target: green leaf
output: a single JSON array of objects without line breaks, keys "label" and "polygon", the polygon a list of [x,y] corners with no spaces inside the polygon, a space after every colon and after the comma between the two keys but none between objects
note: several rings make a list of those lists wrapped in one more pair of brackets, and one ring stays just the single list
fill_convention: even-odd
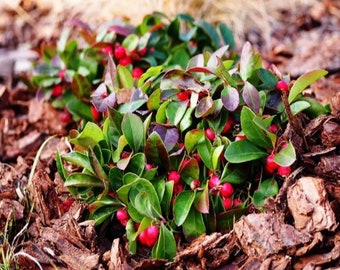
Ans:
[{"label": "green leaf", "polygon": [[235,49],[235,43],[233,34],[232,30],[227,27],[224,23],[219,23],[218,26],[219,29],[224,42],[226,44],[231,45],[229,46],[233,49]]},{"label": "green leaf", "polygon": [[182,165],[180,170],[181,178],[186,184],[190,185],[191,181],[194,179],[198,179],[200,174],[199,165],[197,159],[193,158],[190,159],[186,161],[184,166]]},{"label": "green leaf", "polygon": [[160,204],[157,193],[154,187],[148,180],[144,179],[139,179],[132,185],[129,194],[129,198],[132,204],[138,212],[145,216],[152,218],[162,218]]},{"label": "green leaf", "polygon": [[215,169],[214,168],[212,161],[211,155],[213,150],[211,142],[205,137],[204,136],[204,140],[203,140],[197,145],[198,152],[204,164],[211,170]]},{"label": "green leaf", "polygon": [[255,160],[267,156],[267,153],[263,150],[262,150],[247,140],[242,140],[240,141],[236,141],[231,143],[227,148],[225,152],[225,157],[229,162],[234,163],[240,163]]},{"label": "green leaf", "polygon": [[245,164],[240,164],[240,165],[228,163],[224,168],[222,172],[221,178],[221,182],[228,182],[232,184],[237,184],[237,185],[241,184],[245,182],[250,171],[250,167],[248,170],[248,166]]},{"label": "green leaf", "polygon": [[92,175],[81,173],[74,173],[70,175],[69,175],[66,180],[64,184],[65,187],[104,187],[104,185],[102,181],[96,177]]},{"label": "green leaf", "polygon": [[240,64],[239,62],[240,68],[240,75],[243,81],[246,81],[251,77],[254,70],[254,64],[255,66],[254,59],[254,53],[252,45],[248,42],[246,42],[243,47],[242,50],[240,58]]},{"label": "green leaf", "polygon": [[178,126],[178,125],[182,119],[187,109],[187,102],[185,101],[181,102],[172,102],[168,104],[166,110],[166,114],[172,125]]},{"label": "green leaf", "polygon": [[135,153],[137,154],[133,155],[126,169],[126,171],[131,172],[137,175],[141,175],[143,172],[145,168],[146,162],[146,158],[144,154],[145,153]]},{"label": "green leaf", "polygon": [[137,250],[137,242],[135,238],[134,239],[135,231],[135,225],[132,219],[130,219],[127,224],[126,227],[126,236],[128,240],[129,251],[133,254],[136,254]]},{"label": "green leaf", "polygon": [[67,179],[68,175],[66,170],[64,166],[63,167],[62,159],[60,155],[59,149],[57,149],[56,154],[56,164],[57,170],[60,176],[63,180],[64,182]]},{"label": "green leaf", "polygon": [[130,52],[131,52],[137,48],[139,40],[139,37],[135,34],[130,34],[123,40],[122,45],[124,47]]},{"label": "green leaf", "polygon": [[165,259],[171,262],[176,254],[176,242],[172,232],[164,225],[160,225],[160,230],[159,237],[157,242],[154,246],[152,250],[152,258],[163,259]]},{"label": "green leaf", "polygon": [[126,66],[118,65],[117,70],[118,79],[123,88],[128,89],[132,89],[133,87],[133,78],[131,73],[127,67]]},{"label": "green leaf", "polygon": [[159,123],[165,123],[167,120],[166,111],[167,107],[170,102],[171,101],[166,101],[162,103],[158,109],[156,113],[156,122]]},{"label": "green leaf", "polygon": [[211,97],[209,96],[205,97],[204,97],[199,101],[195,110],[195,117],[198,118],[202,118],[206,117],[214,112],[214,103]]},{"label": "green leaf", "polygon": [[74,152],[70,152],[64,155],[63,155],[62,159],[66,161],[70,162],[79,166],[86,169],[89,172],[93,174],[94,174],[94,171],[89,160],[88,156],[79,152],[72,151]]},{"label": "green leaf", "polygon": [[249,109],[249,108],[245,106],[242,108],[241,115],[241,126],[244,133],[249,141],[258,146],[267,149],[269,149],[273,147],[270,138],[266,136],[262,130],[254,121],[255,116],[254,112]]},{"label": "green leaf", "polygon": [[309,102],[305,101],[297,101],[293,103],[290,106],[291,110],[293,114],[294,115],[295,115],[304,110],[310,107],[311,106]]},{"label": "green leaf", "polygon": [[261,68],[257,70],[257,74],[260,79],[264,84],[267,88],[271,89],[275,89],[275,86],[278,80],[276,76],[270,71],[266,69],[262,68]]},{"label": "green leaf", "polygon": [[255,87],[253,85],[246,81],[243,88],[242,95],[243,99],[248,106],[253,112],[257,114],[259,112],[260,106],[260,100],[259,93]]},{"label": "green leaf", "polygon": [[70,139],[70,142],[76,145],[82,146],[86,149],[90,147],[93,147],[99,143],[99,141],[104,140],[104,136],[102,131],[100,127],[98,127],[95,123],[89,122],[85,125],[85,126],[82,132],[75,138]]},{"label": "green leaf", "polygon": [[167,181],[165,184],[165,189],[162,201],[161,202],[161,206],[166,218],[169,218],[170,214],[170,209],[171,201],[173,194],[174,181]]},{"label": "green leaf", "polygon": [[280,150],[275,156],[274,161],[279,165],[285,167],[290,166],[295,162],[296,158],[296,154],[295,149],[292,144],[293,143],[289,142],[286,147]]},{"label": "green leaf", "polygon": [[259,188],[254,193],[253,199],[254,203],[255,206],[260,207],[264,205],[264,203],[265,199],[270,198],[268,197],[275,196],[278,192],[278,185],[275,179],[267,179],[259,184]]},{"label": "green leaf", "polygon": [[136,115],[131,113],[128,113],[124,115],[121,127],[122,127],[122,131],[129,145],[133,150],[133,151],[138,152],[141,147],[143,146],[144,138],[144,128],[142,120]]},{"label": "green leaf", "polygon": [[108,219],[112,217],[117,209],[116,207],[112,206],[106,206],[100,208],[89,216],[89,219],[95,221],[95,225],[97,226],[99,225]]},{"label": "green leaf", "polygon": [[320,69],[321,70],[316,70],[308,72],[299,77],[294,83],[290,90],[288,98],[288,102],[291,103],[297,98],[299,94],[311,84],[317,80],[325,76],[328,72],[328,71]]},{"label": "green leaf", "polygon": [[196,26],[200,27],[204,32],[211,40],[211,45],[212,43],[213,48],[217,49],[218,48],[220,44],[219,43],[219,37],[217,32],[214,27],[209,23],[203,20],[199,20],[201,21],[196,22]]},{"label": "green leaf", "polygon": [[185,221],[190,211],[190,210],[195,198],[195,193],[191,191],[182,191],[176,198],[174,204],[174,214],[175,222],[177,226],[181,226]]},{"label": "green leaf", "polygon": [[221,155],[224,149],[224,145],[221,145],[215,148],[214,149],[212,153],[211,160],[213,168],[213,170],[216,170],[219,164],[220,158]]},{"label": "green leaf", "polygon": [[194,129],[190,130],[186,133],[184,141],[185,147],[187,152],[189,153],[194,150],[198,143],[204,135],[204,131],[201,129]]},{"label": "green leaf", "polygon": [[134,112],[139,109],[139,108],[143,105],[148,101],[145,99],[141,99],[137,100],[125,103],[120,105],[118,109],[117,109],[120,113],[124,114],[125,113],[130,113]]},{"label": "green leaf", "polygon": [[197,211],[196,211],[194,207],[192,207],[185,221],[182,226],[183,226],[183,232],[186,238],[186,239],[190,240],[199,236],[200,236],[206,232],[206,229],[204,223],[202,214]]},{"label": "green leaf", "polygon": [[180,125],[180,129],[182,132],[191,127],[192,123],[192,114],[195,109],[194,107],[188,107],[182,119],[181,120]]},{"label": "green leaf", "polygon": [[169,155],[167,152],[165,145],[160,136],[157,132],[152,132],[148,138],[145,147],[144,152],[146,156],[147,160],[148,163],[156,166],[160,168],[161,170],[168,171],[170,162],[169,159]]}]

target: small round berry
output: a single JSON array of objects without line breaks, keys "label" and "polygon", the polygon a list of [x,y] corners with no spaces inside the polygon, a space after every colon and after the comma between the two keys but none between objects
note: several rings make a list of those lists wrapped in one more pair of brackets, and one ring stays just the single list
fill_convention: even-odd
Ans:
[{"label": "small round berry", "polygon": [[126,226],[129,219],[129,216],[126,210],[121,208],[117,210],[116,215],[117,218],[123,226]]},{"label": "small round berry", "polygon": [[147,239],[147,246],[151,247],[157,242],[159,234],[159,230],[158,226],[154,225],[151,225],[146,229],[148,238]]},{"label": "small round berry", "polygon": [[235,137],[235,141],[238,141],[245,140],[248,138],[244,135],[236,135]]},{"label": "small round berry", "polygon": [[266,159],[265,167],[265,171],[269,174],[275,173],[273,172],[279,168],[279,166],[274,160],[275,156],[272,152],[272,154],[268,155]]},{"label": "small round berry", "polygon": [[108,55],[113,53],[113,50],[111,46],[107,46],[101,49],[102,54],[103,53]]},{"label": "small round berry", "polygon": [[66,79],[65,78],[65,71],[66,70],[62,69],[58,71],[58,77],[62,80]]},{"label": "small round berry", "polygon": [[155,167],[151,164],[146,164],[145,168],[147,172],[148,171],[154,168]]},{"label": "small round berry", "polygon": [[285,167],[279,166],[281,167],[279,167],[277,172],[279,176],[285,177],[289,175],[291,172],[291,168],[289,166]]},{"label": "small round berry", "polygon": [[126,51],[124,47],[119,45],[120,46],[116,46],[114,50],[114,55],[117,59],[121,59],[125,57],[126,55]]},{"label": "small round berry", "polygon": [[222,134],[227,134],[231,128],[234,123],[234,120],[230,117],[229,117],[225,125],[223,131],[222,129]]},{"label": "small round berry", "polygon": [[214,132],[211,128],[207,128],[205,131],[206,138],[207,137],[210,141],[214,141],[215,137],[215,133]]},{"label": "small round berry", "polygon": [[143,75],[144,71],[139,67],[134,67],[132,71],[132,76],[134,79],[138,79]]},{"label": "small round berry", "polygon": [[181,177],[179,172],[177,171],[170,171],[169,175],[168,176],[168,181],[174,181],[174,185],[175,184],[179,183],[180,179],[180,177]]},{"label": "small round berry", "polygon": [[223,197],[222,202],[224,206],[225,210],[227,210],[231,209],[233,204],[233,200],[231,198],[227,197],[225,198],[224,199]]},{"label": "small round berry", "polygon": [[231,183],[227,182],[225,183],[223,183],[220,191],[220,195],[224,197],[229,197],[234,193],[234,189]]},{"label": "small round berry", "polygon": [[194,190],[200,187],[201,186],[201,182],[197,179],[195,179],[191,181],[190,186],[191,190]]},{"label": "small round berry", "polygon": [[176,196],[177,195],[183,191],[184,190],[184,186],[182,184],[178,183],[179,184],[175,184],[173,188],[173,192]]},{"label": "small round berry", "polygon": [[63,91],[63,87],[61,85],[57,85],[53,87],[52,91],[51,96],[56,97],[58,97],[62,95]]},{"label": "small round berry", "polygon": [[69,123],[71,121],[71,117],[70,113],[66,110],[64,111],[59,113],[59,118],[61,122],[65,123]]},{"label": "small round berry", "polygon": [[98,121],[100,119],[100,115],[101,116],[99,111],[93,106],[91,106],[91,113],[93,117],[94,121]]},{"label": "small round berry", "polygon": [[274,123],[272,124],[271,124],[268,130],[270,131],[268,132],[275,133],[278,131],[279,127]]},{"label": "small round berry", "polygon": [[145,47],[141,49],[138,51],[138,53],[140,56],[145,56],[147,53],[147,47]]},{"label": "small round berry", "polygon": [[61,208],[62,208],[64,213],[69,211],[70,208],[74,201],[73,199],[69,199],[67,200],[66,200],[62,202],[61,203]]},{"label": "small round berry", "polygon": [[276,86],[276,89],[282,92],[289,92],[289,88],[287,83],[285,81],[281,80],[277,82],[275,88]]},{"label": "small round berry", "polygon": [[212,175],[209,180],[208,184],[210,188],[213,188],[219,185],[220,185],[220,178],[216,175]]},{"label": "small round berry", "polygon": [[119,60],[119,64],[122,66],[127,66],[131,64],[132,64],[132,59],[128,56],[126,56],[120,59]]},{"label": "small round berry", "polygon": [[176,94],[179,101],[186,101],[189,99],[189,95],[188,92],[184,91],[181,91]]},{"label": "small round berry", "polygon": [[237,198],[234,198],[233,202],[233,206],[235,207],[243,204],[243,201]]}]

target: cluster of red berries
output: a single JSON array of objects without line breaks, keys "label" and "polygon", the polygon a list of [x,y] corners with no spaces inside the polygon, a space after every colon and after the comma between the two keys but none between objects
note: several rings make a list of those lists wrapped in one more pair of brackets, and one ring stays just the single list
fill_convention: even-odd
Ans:
[{"label": "cluster of red berries", "polygon": [[265,166],[265,172],[268,174],[272,174],[277,173],[278,175],[283,177],[288,176],[291,172],[291,167],[289,166],[281,166],[276,163],[274,159],[275,159],[275,157],[274,153],[271,153],[271,154],[267,156]]},{"label": "cluster of red berries", "polygon": [[[159,227],[155,225],[151,225],[148,227],[139,234],[138,239],[140,243],[148,247],[151,247],[157,242],[159,234]],[[117,218],[119,222],[120,222],[122,226],[126,227],[127,224],[130,218],[128,212],[124,209],[122,208],[117,210],[116,215]],[[138,229],[139,225],[140,224],[136,223],[136,229]]]},{"label": "cluster of red berries", "polygon": [[232,195],[234,194],[234,189],[231,183],[227,182],[221,184],[219,176],[212,174],[209,180],[208,185],[212,194],[216,196],[220,195],[222,199],[222,202],[226,210],[232,209],[231,208],[239,205],[243,203],[242,202],[241,200],[237,198],[232,199]]},{"label": "cluster of red berries", "polygon": [[181,176],[179,172],[174,170],[173,170],[169,172],[167,179],[168,181],[172,181],[174,182],[174,186],[173,191],[175,195],[178,195],[182,190],[183,192],[184,187],[182,183],[180,181]]}]

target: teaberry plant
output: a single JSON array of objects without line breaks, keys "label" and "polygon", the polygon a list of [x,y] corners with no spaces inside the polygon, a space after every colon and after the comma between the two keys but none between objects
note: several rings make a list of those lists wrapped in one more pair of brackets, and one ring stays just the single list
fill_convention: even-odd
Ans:
[{"label": "teaberry plant", "polygon": [[[184,68],[189,59],[194,55],[200,53],[204,50],[214,51],[219,47],[226,44],[234,46],[233,36],[230,30],[223,24],[218,24],[216,28],[202,20],[196,21],[190,15],[180,14],[171,20],[161,13],[154,13],[145,17],[141,24],[134,27],[123,21],[115,20],[106,24],[95,33],[88,25],[78,20],[71,20],[67,22],[58,42],[43,42],[36,49],[41,57],[35,68],[32,82],[27,84],[32,87],[40,89],[39,94],[51,101],[53,106],[60,109],[60,119],[66,123],[82,120],[100,122],[104,116],[91,105],[90,96],[102,79],[108,55],[112,55],[116,65],[119,64],[118,77],[123,72],[125,79],[129,72],[129,82],[136,80],[151,66],[163,65],[168,67],[177,66]],[[77,29],[81,39],[70,38],[73,26]]]},{"label": "teaberry plant", "polygon": [[[70,142],[75,146],[72,152],[62,155],[58,152],[56,156],[58,171],[73,196],[88,203],[89,219],[94,219],[97,225],[118,221],[125,227],[130,251],[136,254],[139,244],[151,249],[151,257],[172,260],[176,253],[176,235],[182,236],[188,241],[202,234],[231,229],[234,221],[254,208],[260,210],[266,198],[277,195],[279,185],[290,172],[291,167],[296,160],[296,154],[292,142],[279,140],[279,136],[284,130],[288,120],[285,106],[281,98],[286,98],[291,115],[295,115],[302,111],[311,118],[327,112],[327,108],[322,106],[314,100],[304,97],[302,92],[307,86],[327,73],[323,70],[312,71],[291,82],[288,76],[282,76],[274,66],[267,69],[263,67],[261,56],[246,42],[239,58],[233,61],[226,45],[211,53],[206,51],[191,58],[185,68],[164,69],[160,66],[150,67],[139,79],[136,87],[132,89],[129,99],[122,103],[118,102],[122,86],[119,82],[127,81],[122,72],[118,81],[120,67],[110,57],[103,81],[92,95],[93,103],[97,110],[108,115],[101,126],[89,121],[81,131],[70,131]],[[81,169],[68,173],[66,164],[72,164]]]}]

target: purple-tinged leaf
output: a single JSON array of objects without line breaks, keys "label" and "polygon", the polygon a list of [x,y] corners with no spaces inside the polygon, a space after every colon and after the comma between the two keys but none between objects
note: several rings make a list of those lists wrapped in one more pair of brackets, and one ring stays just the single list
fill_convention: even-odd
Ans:
[{"label": "purple-tinged leaf", "polygon": [[101,83],[93,93],[91,96],[92,98],[92,103],[98,112],[105,112],[109,109],[107,108],[113,108],[116,102],[116,95],[114,92],[109,94],[108,93],[106,86],[104,83]]},{"label": "purple-tinged leaf", "polygon": [[108,59],[108,63],[107,68],[105,73],[104,82],[108,87],[114,89],[115,87],[116,80],[117,76],[117,68],[114,62],[111,54],[109,54]]},{"label": "purple-tinged leaf", "polygon": [[157,132],[152,132],[146,141],[144,152],[146,156],[147,160],[148,163],[158,167],[160,170],[167,171],[169,170],[170,162],[168,153],[164,144],[161,138]]},{"label": "purple-tinged leaf", "polygon": [[203,54],[199,54],[197,55],[196,55],[190,59],[187,65],[187,69],[198,67],[204,67],[204,56]]},{"label": "purple-tinged leaf", "polygon": [[209,190],[208,185],[205,185],[205,186],[202,192],[200,192],[196,193],[195,201],[194,202],[194,206],[197,211],[204,214],[208,214],[209,212]]},{"label": "purple-tinged leaf", "polygon": [[188,68],[186,71],[187,73],[190,72],[204,73],[211,74],[215,75],[215,73],[211,70],[205,67],[190,67],[192,68]]},{"label": "purple-tinged leaf", "polygon": [[254,67],[253,59],[254,55],[254,53],[252,45],[248,42],[246,42],[242,49],[241,55],[240,58],[240,75],[244,82],[245,81],[252,75],[252,74]]},{"label": "purple-tinged leaf", "polygon": [[110,26],[106,29],[109,31],[112,31],[116,33],[117,34],[124,36],[127,36],[134,32],[134,28],[132,26],[128,25],[122,25],[117,24]]},{"label": "purple-tinged leaf", "polygon": [[243,99],[247,105],[251,108],[251,110],[257,114],[259,112],[260,106],[260,100],[259,93],[255,87],[251,84],[249,82],[245,82],[245,86],[244,84],[242,95]]},{"label": "purple-tinged leaf", "polygon": [[196,80],[192,75],[181,70],[177,70],[175,69],[169,71],[165,73],[161,81],[160,87],[162,90],[175,89],[186,91],[187,90],[191,90],[197,92],[206,91],[206,89],[203,85],[203,84]]},{"label": "purple-tinged leaf", "polygon": [[227,51],[229,47],[229,45],[225,45],[214,52],[210,57],[207,64],[207,68],[214,70],[216,69],[220,60],[224,55]]},{"label": "purple-tinged leaf", "polygon": [[186,184],[190,185],[191,181],[194,179],[198,179],[199,177],[200,171],[198,162],[196,158],[190,158],[189,160],[185,160],[182,165],[180,169],[181,178]]},{"label": "purple-tinged leaf", "polygon": [[227,110],[232,112],[236,110],[239,105],[240,100],[239,93],[236,89],[230,86],[227,86],[221,93],[221,99],[224,106]]},{"label": "purple-tinged leaf", "polygon": [[166,148],[169,153],[177,143],[179,138],[179,133],[177,128],[172,126],[169,126],[158,124],[157,123],[153,129],[153,131],[154,131],[158,133],[162,139]]},{"label": "purple-tinged leaf", "polygon": [[195,111],[195,117],[200,118],[206,117],[214,112],[214,108],[215,106],[213,101],[211,97],[209,96],[208,96],[201,99],[198,104]]}]

